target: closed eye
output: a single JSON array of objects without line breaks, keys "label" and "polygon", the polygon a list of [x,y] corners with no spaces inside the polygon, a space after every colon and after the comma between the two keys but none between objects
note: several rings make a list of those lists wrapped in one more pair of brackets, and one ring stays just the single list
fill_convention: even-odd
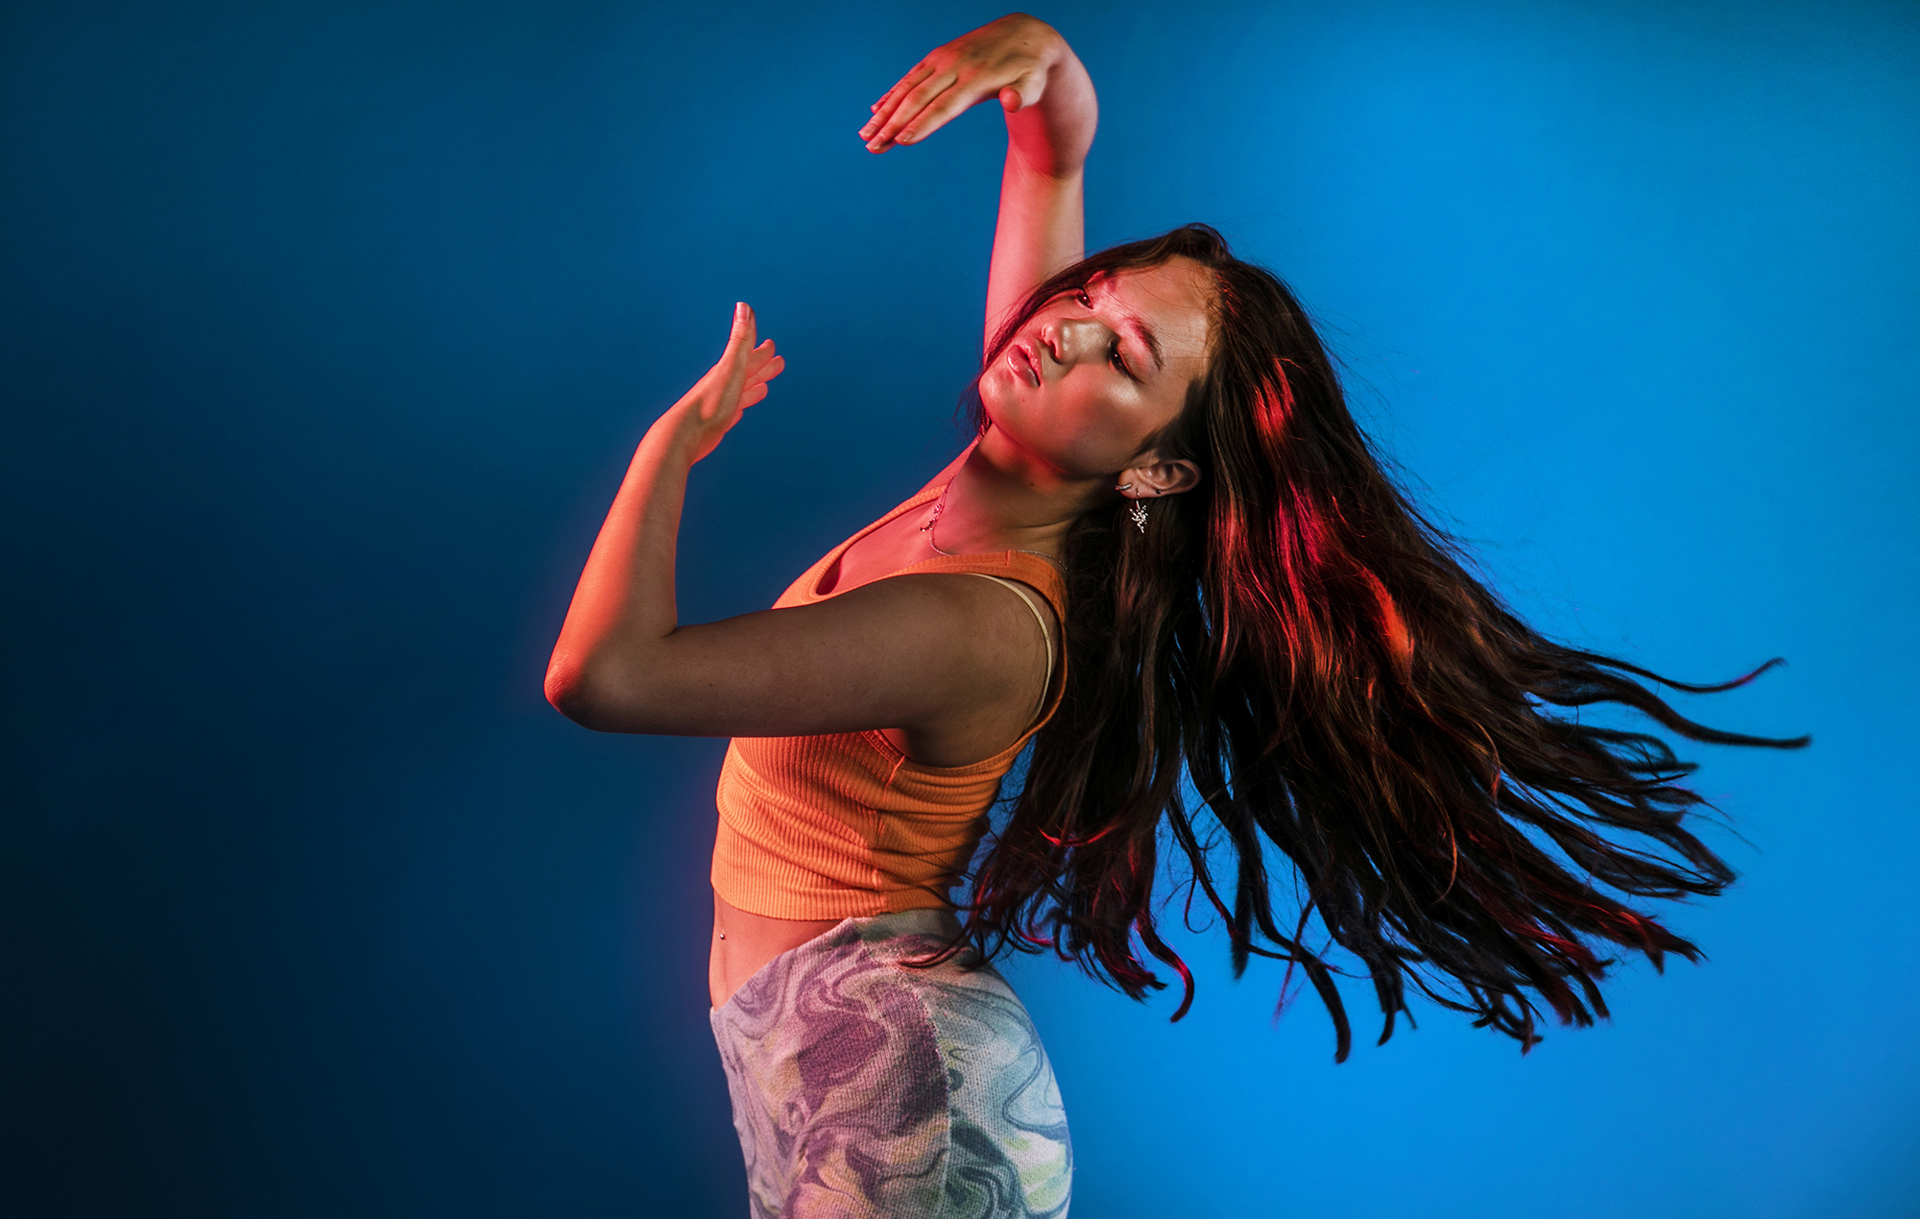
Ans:
[{"label": "closed eye", "polygon": [[[1138,379],[1127,364],[1121,346],[1121,337],[1116,334],[1111,345],[1109,355],[1109,363],[1129,379],[1137,381]],[[1091,311],[1093,306],[1089,292],[1083,287],[1074,292],[1074,298],[1079,305]]]}]

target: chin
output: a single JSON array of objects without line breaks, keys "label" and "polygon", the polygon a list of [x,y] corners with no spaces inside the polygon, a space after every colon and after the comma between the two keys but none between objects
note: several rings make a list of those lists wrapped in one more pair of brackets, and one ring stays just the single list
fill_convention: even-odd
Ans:
[{"label": "chin", "polygon": [[1008,406],[1006,387],[1001,378],[989,376],[979,382],[977,389],[983,415],[989,426],[998,426]]}]

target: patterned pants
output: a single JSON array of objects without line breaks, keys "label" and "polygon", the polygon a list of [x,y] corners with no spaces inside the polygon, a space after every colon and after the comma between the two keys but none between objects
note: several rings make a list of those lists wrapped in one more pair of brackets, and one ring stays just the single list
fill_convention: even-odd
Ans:
[{"label": "patterned pants", "polygon": [[947,910],[917,910],[842,921],[836,928],[772,960],[711,1015],[746,1161],[753,1219],[1066,1219],[1071,1181],[1071,1151],[1061,1098],[1043,1048],[1023,1005],[991,966],[968,971],[956,959],[922,970],[899,963],[939,947],[958,926]]}]

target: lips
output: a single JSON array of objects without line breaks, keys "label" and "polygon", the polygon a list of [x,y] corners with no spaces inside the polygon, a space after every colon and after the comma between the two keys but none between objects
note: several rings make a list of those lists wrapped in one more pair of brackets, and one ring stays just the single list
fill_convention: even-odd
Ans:
[{"label": "lips", "polygon": [[1006,358],[1007,364],[1016,377],[1025,381],[1032,387],[1038,388],[1042,382],[1037,363],[1030,348],[1025,343],[1014,343],[1009,347]]}]

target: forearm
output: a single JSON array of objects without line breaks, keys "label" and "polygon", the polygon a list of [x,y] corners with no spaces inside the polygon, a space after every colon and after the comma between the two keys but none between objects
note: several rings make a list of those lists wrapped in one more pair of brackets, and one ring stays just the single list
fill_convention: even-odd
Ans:
[{"label": "forearm", "polygon": [[1058,33],[1047,31],[1056,46],[1039,101],[1006,114],[1008,141],[989,279],[987,341],[1027,292],[1050,275],[1084,256],[1084,165],[1097,128],[1098,106],[1093,84],[1083,65]]},{"label": "forearm", "polygon": [[571,718],[592,728],[618,723],[623,708],[655,685],[665,642],[677,626],[674,586],[675,551],[688,470],[716,446],[744,409],[765,398],[768,382],[785,367],[770,341],[756,345],[756,323],[750,307],[737,303],[730,338],[720,361],[650,428],[638,448],[588,558],[549,665],[545,686],[549,702]]},{"label": "forearm", "polygon": [[1055,272],[1084,256],[1084,178],[1079,167],[1059,177],[1033,169],[1018,149],[1010,141],[1005,163],[989,275],[987,343],[1028,291]]},{"label": "forearm", "polygon": [[591,726],[597,712],[645,681],[650,655],[677,626],[674,574],[678,532],[688,475],[696,454],[694,444],[680,425],[678,406],[656,422],[639,445],[586,562],[549,664],[545,685],[548,700],[568,716]]}]

